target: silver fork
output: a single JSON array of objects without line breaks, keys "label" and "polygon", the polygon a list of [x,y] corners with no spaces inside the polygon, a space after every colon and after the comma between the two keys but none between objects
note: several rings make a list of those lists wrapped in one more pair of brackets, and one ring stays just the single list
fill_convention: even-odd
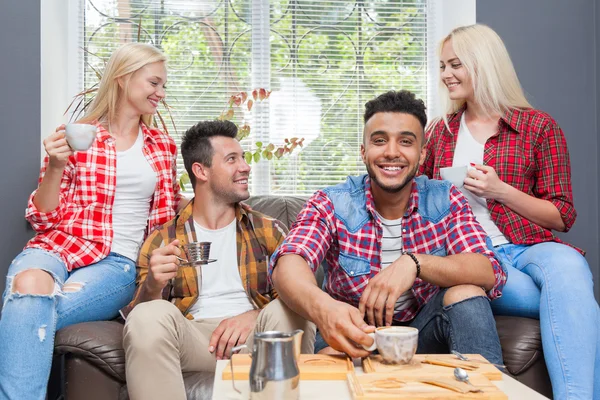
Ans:
[{"label": "silver fork", "polygon": [[473,359],[469,358],[458,351],[453,350],[450,352],[454,355],[459,359],[463,361],[473,362],[477,362],[481,363],[490,364],[499,368],[506,368],[506,366],[502,364],[498,364],[492,363],[486,360]]}]

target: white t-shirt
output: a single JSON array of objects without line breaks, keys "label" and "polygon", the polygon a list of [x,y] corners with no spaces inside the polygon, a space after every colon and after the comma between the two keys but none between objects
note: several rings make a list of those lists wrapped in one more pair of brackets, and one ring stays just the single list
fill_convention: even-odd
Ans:
[{"label": "white t-shirt", "polygon": [[200,266],[202,281],[198,301],[189,309],[195,320],[210,318],[224,318],[238,315],[254,309],[243,287],[239,270],[237,254],[236,227],[236,218],[225,227],[217,230],[210,230],[203,227],[194,221],[197,242],[212,242],[209,257],[218,261]]},{"label": "white t-shirt", "polygon": [[[459,166],[470,165],[470,163],[474,163],[483,165],[484,149],[484,145],[475,140],[468,128],[465,119],[465,112],[461,118],[459,131],[453,159],[453,166]],[[477,220],[491,239],[494,246],[505,244],[509,242],[491,218],[490,213],[487,207],[486,199],[478,196],[463,187],[459,188],[467,199]]]},{"label": "white t-shirt", "polygon": [[157,182],[157,175],[143,153],[143,135],[140,128],[137,138],[132,147],[124,151],[117,152],[116,190],[112,214],[114,236],[111,251],[122,255],[136,261],[144,236],[149,216],[151,202],[154,194]]},{"label": "white t-shirt", "polygon": [[[402,218],[394,220],[390,220],[383,218],[378,212],[378,216],[382,223],[383,231],[381,253],[381,268],[385,269],[395,261],[402,255]],[[411,287],[400,296],[395,305],[395,312],[417,306],[417,302]]]}]

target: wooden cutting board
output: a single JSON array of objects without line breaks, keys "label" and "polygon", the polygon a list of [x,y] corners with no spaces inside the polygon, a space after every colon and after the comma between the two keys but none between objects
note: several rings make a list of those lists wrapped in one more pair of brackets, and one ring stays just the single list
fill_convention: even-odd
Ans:
[{"label": "wooden cutting board", "polygon": [[[301,354],[298,361],[298,365],[300,372],[300,380],[347,380],[346,375],[350,372],[354,372],[354,367],[350,358],[344,356],[324,355],[317,354],[313,355],[307,354]],[[249,373],[252,360],[249,354],[233,354],[233,373],[235,380],[245,380],[249,379]],[[230,360],[223,371],[222,376],[222,380],[231,380],[232,376],[231,369]]]},{"label": "wooden cutting board", "polygon": [[359,375],[348,373],[347,378],[350,391],[354,400],[377,400],[400,399],[424,399],[447,400],[462,400],[466,399],[477,400],[508,400],[507,395],[482,375],[476,373],[470,374],[470,381],[476,386],[484,391],[479,393],[471,392],[464,393],[441,387],[421,382],[420,380],[436,380],[440,382],[455,382],[459,390],[468,390],[467,384],[455,381],[451,376],[452,372],[433,378],[419,378],[414,376],[406,378],[401,374],[397,373],[393,374],[375,373]]},{"label": "wooden cutting board", "polygon": [[[490,380],[502,380],[502,372],[492,365],[482,356],[477,354],[470,354],[466,356],[470,359],[479,361],[463,362],[451,354],[418,354],[413,357],[410,364],[404,365],[383,364],[381,356],[377,355],[366,358],[362,360],[363,369],[365,373],[398,373],[404,376],[436,376],[444,373],[448,371],[452,374],[455,367],[460,367],[466,370],[470,374],[474,372],[480,373]],[[447,363],[449,366],[435,365],[424,363],[428,360],[435,362]],[[473,366],[473,368],[466,367]]]}]

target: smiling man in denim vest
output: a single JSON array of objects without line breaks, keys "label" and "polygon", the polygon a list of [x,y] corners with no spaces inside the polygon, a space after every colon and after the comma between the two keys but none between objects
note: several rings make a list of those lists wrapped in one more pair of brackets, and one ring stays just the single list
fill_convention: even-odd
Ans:
[{"label": "smiling man in denim vest", "polygon": [[[492,250],[492,244],[476,220],[466,200],[458,189],[445,181],[438,181],[415,175],[424,157],[424,130],[426,119],[424,103],[408,91],[390,91],[366,103],[364,134],[361,155],[368,172],[366,176],[350,177],[344,183],[318,191],[307,202],[285,240],[272,257],[269,272],[274,285],[284,302],[297,313],[316,323],[318,330],[315,352],[343,351],[353,357],[363,357],[369,354],[360,345],[369,347],[374,340],[366,334],[375,326],[408,325],[419,329],[418,353],[441,353],[455,350],[464,353],[479,353],[494,363],[502,363],[501,349],[489,300],[500,296],[506,277]],[[319,288],[313,274],[322,263],[325,274],[323,289]]]}]

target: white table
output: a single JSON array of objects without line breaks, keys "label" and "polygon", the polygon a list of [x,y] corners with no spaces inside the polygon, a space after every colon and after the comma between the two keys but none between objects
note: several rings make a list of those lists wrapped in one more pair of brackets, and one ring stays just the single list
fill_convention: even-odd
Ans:
[{"label": "white table", "polygon": [[[300,399],[313,400],[329,400],[333,399],[340,400],[353,400],[346,380],[338,380],[336,381],[300,381]],[[249,385],[248,380],[236,380],[236,388],[242,392],[242,396],[234,391],[230,380],[222,381],[222,374],[223,370],[227,364],[229,360],[219,360],[217,364],[213,392],[213,400],[223,400],[227,399],[244,400],[249,398]],[[537,392],[522,384],[510,376],[503,374],[503,381],[492,381],[500,389],[507,394],[510,400],[542,400],[547,398]],[[358,359],[353,362],[357,375],[363,374],[362,368]]]}]

